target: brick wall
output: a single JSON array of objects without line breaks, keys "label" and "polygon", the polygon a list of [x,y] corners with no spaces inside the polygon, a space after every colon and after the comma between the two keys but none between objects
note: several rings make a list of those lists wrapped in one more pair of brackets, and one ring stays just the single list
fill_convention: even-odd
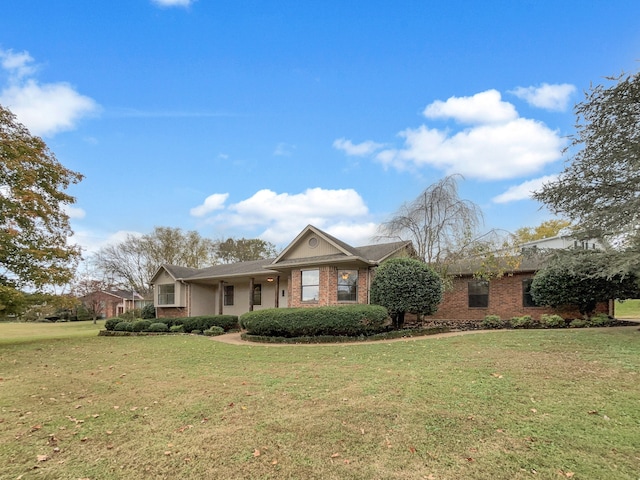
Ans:
[{"label": "brick wall", "polygon": [[185,308],[169,307],[156,307],[156,318],[176,318],[187,317],[187,311]]},{"label": "brick wall", "polygon": [[[494,279],[489,282],[489,304],[487,308],[469,308],[468,303],[468,282],[474,279],[470,277],[455,277],[453,284],[453,288],[446,291],[437,312],[428,318],[435,319],[458,320],[482,320],[487,315],[498,315],[505,320],[515,316],[529,315],[535,319],[539,319],[542,314],[551,314],[556,313],[566,318],[581,318],[579,311],[555,310],[549,307],[523,307],[523,280],[533,278],[533,273],[511,274],[498,279]],[[597,312],[609,313],[609,303],[600,303]]]},{"label": "brick wall", "polygon": [[[318,301],[310,302],[301,302],[301,274],[302,270],[292,270],[289,285],[289,307],[308,307],[325,306],[355,303],[353,302],[338,302],[337,296],[338,286],[338,268],[334,266],[324,266],[319,268],[319,297]],[[367,277],[368,269],[358,269],[358,298],[357,303],[366,304],[368,301],[368,293],[367,289],[368,285]]]}]

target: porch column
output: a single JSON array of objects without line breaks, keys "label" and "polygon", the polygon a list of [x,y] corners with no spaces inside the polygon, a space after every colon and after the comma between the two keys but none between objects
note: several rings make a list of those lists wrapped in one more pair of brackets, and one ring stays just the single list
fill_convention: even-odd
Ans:
[{"label": "porch column", "polygon": [[220,280],[218,286],[218,314],[221,315],[223,314],[223,309],[224,289],[224,281]]},{"label": "porch column", "polygon": [[254,309],[254,297],[253,293],[254,287],[254,279],[255,278],[251,277],[249,283],[249,311],[253,311]]},{"label": "porch column", "polygon": [[279,304],[280,286],[280,277],[278,274],[275,279],[275,297],[274,306],[275,308],[279,308]]}]

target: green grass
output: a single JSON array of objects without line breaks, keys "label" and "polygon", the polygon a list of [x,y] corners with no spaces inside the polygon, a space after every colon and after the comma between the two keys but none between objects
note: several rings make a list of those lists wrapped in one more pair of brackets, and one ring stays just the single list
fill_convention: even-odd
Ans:
[{"label": "green grass", "polygon": [[622,319],[627,318],[640,319],[640,299],[633,299],[631,300],[626,300],[622,302],[618,301],[615,304],[615,314],[616,318]]},{"label": "green grass", "polygon": [[456,337],[356,345],[303,346],[227,345],[205,337],[187,336],[125,337],[74,337],[24,341],[24,334],[7,341],[2,324],[0,332],[0,428],[0,478],[90,479],[197,478],[260,479],[559,479],[638,479],[640,475],[640,333],[636,327],[569,330],[504,331]]},{"label": "green grass", "polygon": [[55,323],[18,323],[12,322],[0,323],[0,346],[18,342],[31,342],[50,339],[61,339],[77,337],[91,337],[97,335],[98,331],[104,328],[105,320],[99,320],[95,324],[91,321]]}]

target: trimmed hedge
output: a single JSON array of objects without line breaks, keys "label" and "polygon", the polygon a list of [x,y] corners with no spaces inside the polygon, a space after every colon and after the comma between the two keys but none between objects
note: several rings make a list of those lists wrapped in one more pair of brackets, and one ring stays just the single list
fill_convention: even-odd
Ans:
[{"label": "trimmed hedge", "polygon": [[167,332],[169,331],[169,327],[164,323],[160,322],[151,323],[147,330],[149,332]]},{"label": "trimmed hedge", "polygon": [[350,305],[348,306],[334,306],[307,308],[268,309],[249,312],[240,317],[240,325],[247,330],[247,334],[266,337],[286,337],[284,338],[323,336],[351,336],[370,335],[387,330],[388,311],[383,307],[376,305]]},{"label": "trimmed hedge", "polygon": [[133,322],[132,331],[137,332],[147,331],[150,326],[152,322],[148,320],[140,320]]},{"label": "trimmed hedge", "polygon": [[154,320],[158,323],[165,323],[169,329],[174,326],[182,326],[184,332],[191,333],[196,330],[201,331],[207,330],[214,326],[222,328],[225,331],[239,329],[238,316],[234,315],[214,315],[210,316],[201,316],[174,318],[162,318]]}]

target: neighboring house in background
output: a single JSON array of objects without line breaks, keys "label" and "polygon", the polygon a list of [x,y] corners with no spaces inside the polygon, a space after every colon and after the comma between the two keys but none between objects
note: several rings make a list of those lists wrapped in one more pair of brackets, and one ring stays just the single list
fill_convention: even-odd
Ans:
[{"label": "neighboring house in background", "polygon": [[143,308],[145,305],[154,303],[150,300],[146,300],[139,294],[130,290],[111,289],[93,292],[78,298],[91,315],[95,314],[96,318],[111,318],[119,316],[131,310]]},{"label": "neighboring house in background", "polygon": [[388,258],[413,255],[414,251],[411,242],[405,241],[357,247],[353,247],[309,224],[276,258],[231,264],[217,265],[203,269],[196,269],[166,265],[161,266],[152,279],[157,317],[176,317],[221,314],[240,315],[249,311],[268,308],[305,307],[351,304],[368,304],[370,284],[375,267]]},{"label": "neighboring house in background", "polygon": [[[268,308],[303,307],[354,304],[368,304],[370,287],[377,266],[386,259],[401,256],[410,256],[415,253],[412,244],[408,241],[353,247],[309,224],[276,258],[220,265],[199,269],[167,265],[160,266],[152,280],[157,318],[223,314],[241,315],[249,311]],[[529,292],[532,280],[540,265],[540,256],[534,253],[545,249],[575,247],[574,241],[568,237],[555,237],[525,244],[523,250],[534,254],[523,256],[518,266],[507,271],[502,277],[486,281],[474,277],[473,261],[464,262],[454,267],[453,287],[446,291],[437,312],[428,318],[436,320],[482,320],[486,315],[495,314],[505,319],[515,316],[530,315],[537,320],[543,313],[560,313],[566,316],[573,312],[557,312],[550,308],[536,306]],[[612,305],[600,304],[597,311],[613,314]]]},{"label": "neighboring house in background", "polygon": [[561,234],[556,236],[532,241],[522,244],[521,247],[523,251],[554,249],[565,249],[574,248],[579,249],[598,250],[603,248],[599,241],[594,239],[588,240],[576,240],[573,236]]}]

